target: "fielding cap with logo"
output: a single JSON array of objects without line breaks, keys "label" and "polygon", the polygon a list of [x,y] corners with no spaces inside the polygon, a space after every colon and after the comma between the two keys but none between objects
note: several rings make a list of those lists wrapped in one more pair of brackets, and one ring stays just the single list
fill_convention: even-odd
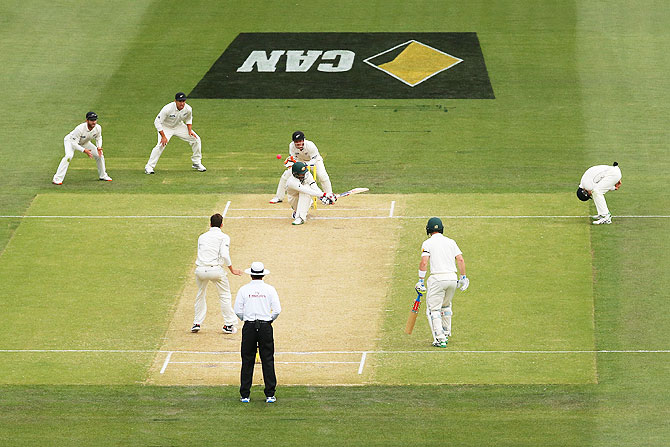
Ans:
[{"label": "fielding cap with logo", "polygon": [[301,131],[295,131],[292,135],[292,141],[300,141],[305,139],[305,136],[303,132]]},{"label": "fielding cap with logo", "polygon": [[94,112],[92,111],[90,111],[86,113],[86,119],[91,121],[95,121],[98,119],[98,115]]},{"label": "fielding cap with logo", "polygon": [[175,100],[178,101],[186,101],[187,98],[186,97],[185,93],[181,92],[179,92],[175,94]]}]

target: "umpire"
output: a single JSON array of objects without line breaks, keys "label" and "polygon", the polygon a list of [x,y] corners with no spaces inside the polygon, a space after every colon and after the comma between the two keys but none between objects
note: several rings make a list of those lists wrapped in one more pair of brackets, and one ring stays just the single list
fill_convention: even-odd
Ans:
[{"label": "umpire", "polygon": [[264,391],[267,403],[275,403],[276,378],[274,366],[274,343],[272,323],[282,311],[278,295],[274,287],[263,282],[263,277],[270,273],[264,266],[263,262],[253,262],[250,268],[246,269],[245,273],[250,274],[252,281],[239,289],[234,306],[234,312],[244,323],[242,330],[241,353],[242,364],[240,378],[241,383],[240,388],[241,402],[248,403],[253,378],[256,350],[258,349],[262,365],[263,376],[265,387]]}]

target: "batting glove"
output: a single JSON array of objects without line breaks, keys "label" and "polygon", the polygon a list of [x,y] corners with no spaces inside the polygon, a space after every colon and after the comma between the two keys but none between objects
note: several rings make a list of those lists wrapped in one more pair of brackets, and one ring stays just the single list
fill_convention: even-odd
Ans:
[{"label": "batting glove", "polygon": [[469,286],[469,280],[466,275],[462,275],[460,279],[457,282],[457,286],[461,291],[465,291]]},{"label": "batting glove", "polygon": [[419,294],[423,295],[425,294],[427,290],[424,281],[424,279],[420,279],[415,286],[415,289]]},{"label": "batting glove", "polygon": [[334,204],[337,200],[337,197],[332,193],[327,193],[326,196],[330,202],[330,204]]},{"label": "batting glove", "polygon": [[331,203],[330,199],[328,198],[326,193],[324,193],[320,198],[321,202],[326,205],[330,205]]}]

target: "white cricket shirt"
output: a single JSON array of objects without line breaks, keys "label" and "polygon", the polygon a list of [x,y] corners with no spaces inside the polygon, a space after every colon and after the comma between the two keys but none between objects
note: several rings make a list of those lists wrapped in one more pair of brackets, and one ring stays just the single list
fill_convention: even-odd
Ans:
[{"label": "white cricket shirt", "polygon": [[222,265],[226,267],[232,265],[229,252],[230,237],[224,233],[217,227],[211,227],[209,231],[199,236],[198,241],[196,266],[217,266]]},{"label": "white cricket shirt", "polygon": [[323,191],[319,188],[310,172],[306,172],[304,178],[302,182],[294,176],[292,176],[288,179],[286,184],[288,190],[293,191],[299,194],[302,193],[307,194],[314,197],[319,197],[323,196]]},{"label": "white cricket shirt", "polygon": [[442,280],[457,280],[458,278],[455,257],[462,253],[455,241],[439,233],[435,233],[430,238],[423,242],[421,256],[430,256],[429,262],[430,264],[430,275]]},{"label": "white cricket shirt", "polygon": [[178,110],[175,102],[172,102],[165,105],[158,114],[154,122],[156,129],[160,132],[164,127],[175,128],[182,122],[185,124],[192,124],[192,108],[186,103],[181,111]]},{"label": "white cricket shirt", "polygon": [[91,141],[95,140],[97,148],[102,147],[102,143],[101,126],[97,123],[90,132],[86,121],[73,129],[65,138],[65,139],[69,140],[76,150],[83,152],[85,148],[82,146]]},{"label": "white cricket shirt", "polygon": [[615,189],[615,184],[621,180],[622,175],[619,166],[599,165],[590,168],[585,172],[581,179],[579,187],[589,191],[594,191],[602,193]]},{"label": "white cricket shirt", "polygon": [[247,321],[263,320],[264,321],[273,321],[277,318],[281,311],[281,307],[278,295],[275,288],[261,280],[252,280],[251,282],[241,287],[237,294],[234,307],[234,311],[240,320]]},{"label": "white cricket shirt", "polygon": [[317,146],[310,140],[305,139],[303,148],[304,149],[300,150],[296,147],[294,142],[289,143],[289,154],[293,156],[297,161],[308,163],[313,163],[318,160],[322,159],[318,150]]}]

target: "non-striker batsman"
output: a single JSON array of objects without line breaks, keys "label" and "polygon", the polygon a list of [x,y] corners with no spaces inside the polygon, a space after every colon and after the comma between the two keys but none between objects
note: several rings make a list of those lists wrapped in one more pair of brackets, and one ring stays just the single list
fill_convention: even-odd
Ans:
[{"label": "non-striker batsman", "polygon": [[[469,280],[466,275],[465,262],[461,251],[455,241],[443,235],[444,226],[440,218],[433,217],[428,220],[426,227],[426,232],[429,237],[421,246],[421,259],[419,267],[419,280],[415,287],[417,292],[426,295],[426,310],[428,319],[433,335],[433,346],[445,348],[451,335],[452,300],[457,287],[463,292],[469,287]],[[425,279],[427,269],[430,263],[430,275],[426,283]],[[460,280],[457,274],[457,270],[460,274]]]}]

